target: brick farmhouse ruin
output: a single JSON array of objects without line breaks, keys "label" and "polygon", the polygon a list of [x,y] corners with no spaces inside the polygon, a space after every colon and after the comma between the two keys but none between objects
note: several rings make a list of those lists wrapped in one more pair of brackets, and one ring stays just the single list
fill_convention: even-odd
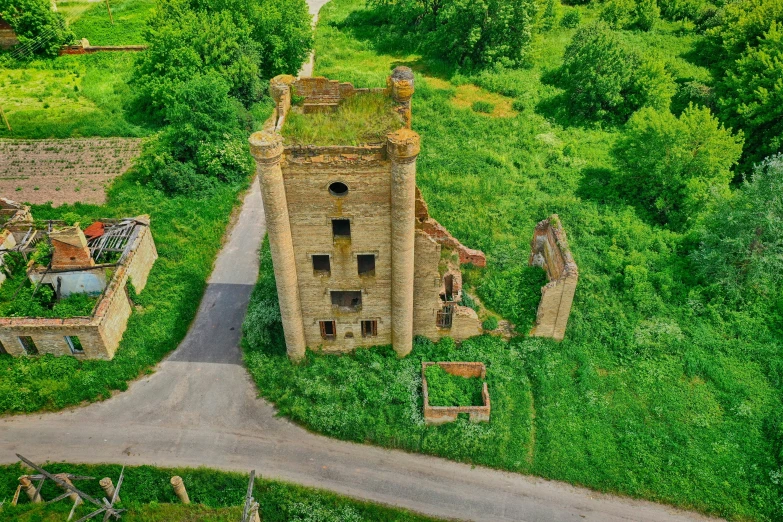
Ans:
[{"label": "brick farmhouse ruin", "polygon": [[[446,335],[458,341],[483,333],[480,319],[474,309],[462,305],[462,263],[486,266],[484,253],[464,246],[430,215],[416,184],[416,160],[421,146],[418,134],[411,130],[411,101],[415,86],[411,69],[399,66],[388,79],[386,88],[362,89],[321,77],[278,76],[271,81],[270,90],[277,107],[262,131],[250,136],[250,149],[257,163],[288,356],[294,361],[303,358],[307,346],[329,352],[347,352],[361,346],[391,345],[400,357],[411,352],[414,336],[421,335],[436,340]],[[374,142],[353,146],[340,144],[310,145],[286,143],[283,131],[288,115],[334,111],[349,98],[381,94],[390,99],[390,110],[399,115],[399,127]],[[531,262],[547,269],[551,281],[543,290],[538,324],[533,334],[562,339],[576,281],[576,269],[560,229],[549,228],[535,233]]]},{"label": "brick farmhouse ruin", "polygon": [[19,40],[16,34],[11,26],[8,22],[1,18],[0,19],[0,50],[6,50],[11,48],[18,44]]},{"label": "brick farmhouse ruin", "polygon": [[[133,308],[128,291],[128,283],[132,283],[136,291],[141,291],[146,284],[149,272],[158,255],[149,227],[149,218],[145,216],[121,219],[106,219],[95,222],[84,231],[78,226],[68,226],[61,222],[52,221],[38,222],[33,220],[28,207],[0,198],[0,284],[21,284],[25,281],[7,281],[5,270],[5,257],[16,251],[27,261],[26,276],[35,288],[45,285],[50,287],[56,299],[67,298],[75,292],[97,297],[90,316],[61,318],[37,317],[0,317],[0,351],[13,355],[34,355],[47,353],[55,355],[72,355],[87,359],[112,359],[119,345]],[[45,266],[35,263],[31,255],[42,241],[51,244],[51,261]]]}]

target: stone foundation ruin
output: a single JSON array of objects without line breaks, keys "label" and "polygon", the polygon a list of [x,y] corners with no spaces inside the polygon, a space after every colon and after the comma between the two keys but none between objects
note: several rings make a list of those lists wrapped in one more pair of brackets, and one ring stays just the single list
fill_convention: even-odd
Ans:
[{"label": "stone foundation ruin", "polygon": [[541,300],[538,307],[535,325],[530,332],[530,336],[549,337],[559,341],[564,338],[566,328],[578,279],[578,268],[571,254],[566,235],[558,216],[555,214],[537,224],[531,242],[530,266],[537,266],[545,268],[549,282],[541,290]]},{"label": "stone foundation ruin", "polygon": [[[45,354],[70,355],[87,359],[112,359],[119,345],[133,308],[127,288],[130,281],[138,292],[145,287],[149,272],[158,256],[149,227],[149,218],[145,216],[122,219],[105,219],[94,223],[84,231],[77,226],[68,226],[56,221],[37,222],[32,219],[27,208],[0,198],[0,216],[14,208],[15,216],[5,221],[0,237],[5,237],[0,253],[4,257],[10,252],[18,252],[28,261],[26,271],[27,278],[36,288],[49,284],[57,299],[65,298],[76,292],[98,297],[90,316],[62,318],[20,317],[0,317],[0,351],[16,356]],[[49,242],[52,248],[51,261],[45,266],[36,264],[30,256],[41,242]],[[0,261],[0,274],[4,271]]]},{"label": "stone foundation ruin", "polygon": [[486,378],[486,366],[480,362],[422,362],[422,383],[424,420],[427,425],[437,425],[456,421],[459,414],[468,414],[470,422],[486,422],[490,421],[491,406],[487,383],[483,382],[482,393],[483,404],[479,406],[430,406],[429,401],[429,389],[425,372],[428,367],[437,364],[448,374],[468,378]]},{"label": "stone foundation ruin", "polygon": [[[293,361],[303,358],[306,347],[333,352],[346,352],[361,346],[392,345],[400,357],[410,353],[414,335],[423,335],[436,340],[446,335],[459,340],[482,333],[481,323],[475,311],[460,304],[462,294],[460,264],[470,262],[483,267],[486,261],[482,252],[465,247],[430,216],[416,185],[416,160],[420,147],[419,136],[410,129],[414,79],[409,67],[397,67],[382,89],[356,89],[353,85],[323,78],[298,78],[282,75],[271,80],[270,91],[277,108],[262,130],[250,137],[250,147],[257,163],[288,355]],[[333,144],[322,146],[286,143],[282,136],[288,115],[332,112],[354,96],[388,96],[391,115],[397,114],[398,129],[359,145]]]}]

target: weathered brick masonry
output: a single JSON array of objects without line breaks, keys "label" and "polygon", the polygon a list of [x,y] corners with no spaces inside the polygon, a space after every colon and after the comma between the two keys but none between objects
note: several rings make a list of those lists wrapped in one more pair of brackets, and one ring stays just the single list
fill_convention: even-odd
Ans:
[{"label": "weathered brick masonry", "polygon": [[531,331],[531,335],[563,340],[578,280],[578,269],[570,251],[565,232],[557,215],[553,214],[549,218],[538,223],[531,241],[531,251],[529,262],[530,266],[540,266],[546,270],[549,281],[541,290],[542,297],[538,307],[535,325]]},{"label": "weathered brick masonry", "polygon": [[[30,336],[39,354],[68,355],[86,359],[112,359],[127,326],[127,322],[132,312],[132,306],[126,288],[129,278],[138,292],[145,287],[150,269],[157,258],[157,252],[148,224],[138,223],[133,230],[128,251],[116,266],[114,273],[104,292],[96,304],[92,316],[61,319],[37,318],[0,318],[0,342],[7,353],[18,356],[26,354],[21,338]],[[73,352],[65,337],[76,337],[83,348],[83,353]]]},{"label": "weathered brick masonry", "polygon": [[[303,357],[306,347],[342,352],[365,346],[392,344],[401,357],[410,352],[415,334],[435,339],[448,335],[458,340],[481,333],[480,322],[474,310],[458,305],[461,279],[453,277],[461,260],[483,266],[485,259],[481,252],[465,248],[428,214],[414,182],[420,137],[410,129],[411,99],[414,89],[412,71],[399,66],[390,77],[386,89],[356,89],[352,85],[322,78],[275,77],[269,86],[277,108],[263,130],[250,138],[251,150],[257,162],[288,354],[294,361]],[[285,146],[279,132],[291,107],[292,97],[304,98],[301,103],[304,112],[336,108],[341,100],[369,92],[384,92],[393,99],[404,126],[381,141],[360,146]],[[457,251],[457,261],[448,266],[442,262],[442,249]]]}]

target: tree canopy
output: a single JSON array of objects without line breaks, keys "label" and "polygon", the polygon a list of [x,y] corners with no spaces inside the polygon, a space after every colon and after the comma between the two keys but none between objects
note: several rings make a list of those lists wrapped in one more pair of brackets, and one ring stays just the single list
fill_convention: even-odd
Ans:
[{"label": "tree canopy", "polygon": [[9,23],[16,34],[21,44],[28,44],[31,51],[35,54],[50,56],[56,56],[62,45],[71,42],[74,37],[60,14],[52,11],[49,0],[0,0],[0,17]]}]

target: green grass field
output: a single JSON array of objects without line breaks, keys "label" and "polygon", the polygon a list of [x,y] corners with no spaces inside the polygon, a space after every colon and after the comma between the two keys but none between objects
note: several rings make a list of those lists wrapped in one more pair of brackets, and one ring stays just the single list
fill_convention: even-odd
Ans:
[{"label": "green grass field", "polygon": [[84,0],[67,0],[58,2],[58,10],[63,13],[77,39],[85,38],[94,46],[139,45],[145,43],[143,32],[145,24],[156,4],[155,0],[113,0],[109,2],[114,23],[110,19],[105,2],[88,2]]},{"label": "green grass field", "polygon": [[134,53],[102,53],[77,56],[63,56],[50,60],[38,60],[13,68],[0,68],[0,89],[4,95],[0,102],[13,131],[0,124],[0,138],[31,138],[102,137],[118,136],[123,137],[140,137],[150,134],[150,130],[139,124],[130,122],[131,116],[125,108],[131,94],[127,82],[133,66]]},{"label": "green grass field", "polygon": [[[241,519],[249,475],[206,469],[179,468],[175,469],[139,466],[125,468],[124,481],[120,491],[121,502],[116,506],[129,510],[121,516],[124,522],[234,522]],[[260,506],[260,513],[264,522],[373,522],[378,521],[403,522],[434,522],[436,519],[389,507],[355,500],[328,492],[265,479],[257,473],[252,494]],[[7,503],[0,511],[0,521],[29,522],[59,522],[67,518],[72,505],[67,499],[50,505],[31,504],[23,492],[16,508]],[[97,480],[76,482],[76,486],[96,499],[106,496],[98,485],[98,479],[108,476],[117,484],[121,465],[85,465],[57,463],[42,466],[51,473],[68,472],[78,475],[91,476]],[[12,495],[18,485],[18,477],[30,472],[19,465],[0,466],[0,490]],[[182,476],[192,505],[180,505],[168,480],[175,475]],[[61,490],[48,480],[41,492],[43,499],[49,500],[61,494]],[[91,503],[77,507],[75,520],[95,510]]]},{"label": "green grass field", "polygon": [[[544,81],[559,62],[574,29],[560,29],[538,36],[531,68],[463,74],[405,50],[395,55],[383,29],[372,26],[362,0],[334,0],[322,8],[316,39],[316,74],[366,87],[381,87],[394,65],[410,65],[416,73],[416,92],[413,99],[413,128],[423,137],[416,178],[434,216],[465,244],[487,252],[488,268],[470,272],[467,283],[495,311],[513,309],[517,303],[505,290],[526,265],[534,223],[553,213],[560,215],[581,273],[566,338],[562,343],[522,337],[508,343],[486,337],[468,341],[457,349],[419,341],[408,359],[397,360],[383,348],[341,357],[309,355],[304,365],[291,366],[280,349],[280,334],[250,331],[274,302],[270,265],[265,263],[248,317],[246,359],[262,394],[276,402],[281,412],[311,429],[337,437],[434,454],[672,504],[738,520],[780,520],[783,514],[779,444],[772,434],[783,413],[779,367],[783,351],[780,320],[756,309],[731,310],[707,299],[692,274],[686,255],[693,239],[647,222],[632,203],[618,200],[608,182],[614,168],[609,151],[623,128],[574,125],[556,87]],[[427,428],[421,422],[414,368],[421,358],[477,360],[488,363],[487,378],[493,402],[492,422],[487,426],[459,423]],[[627,45],[662,55],[679,83],[694,79],[708,82],[710,75],[692,55],[698,38],[677,24],[663,23],[651,33],[622,32]],[[460,89],[471,83],[476,86],[465,92],[477,99],[493,94],[507,97],[517,112],[507,117],[475,113],[468,102],[457,103]],[[585,22],[597,17],[593,9],[582,8]]]}]

